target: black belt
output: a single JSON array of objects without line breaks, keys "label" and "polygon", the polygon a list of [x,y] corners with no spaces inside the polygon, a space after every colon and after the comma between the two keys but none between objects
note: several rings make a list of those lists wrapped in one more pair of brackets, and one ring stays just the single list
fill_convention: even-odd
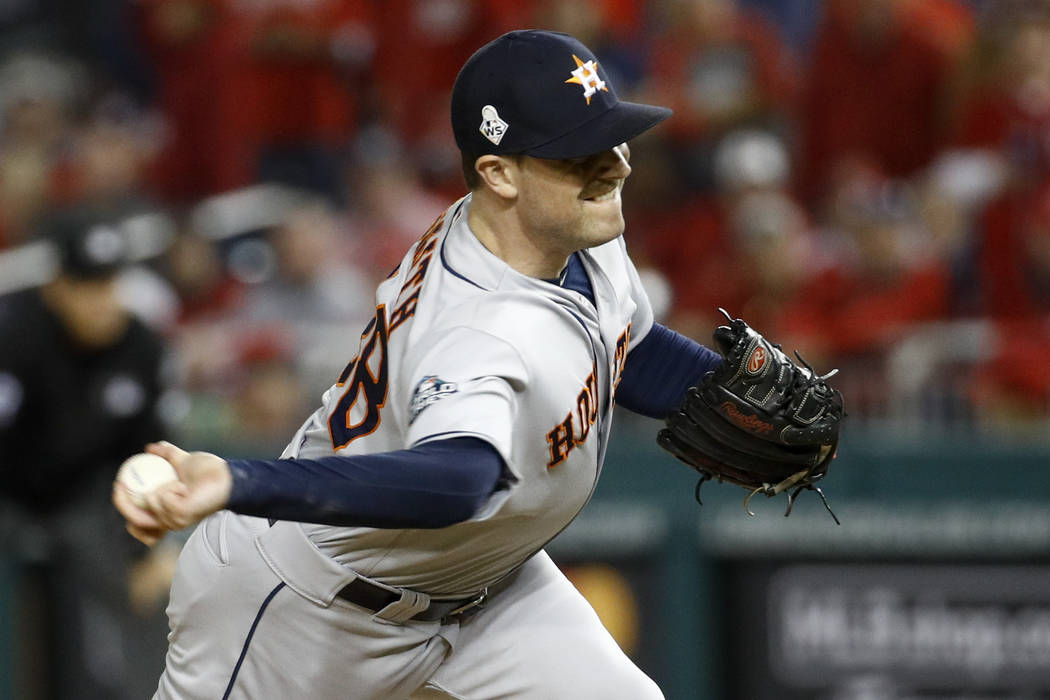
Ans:
[{"label": "black belt", "polygon": [[[507,587],[516,578],[517,568],[477,595],[469,598],[454,600],[431,600],[428,608],[414,615],[410,620],[425,621],[435,621],[456,618],[479,611],[491,596]],[[361,578],[356,578],[337,592],[337,596],[353,604],[377,612],[402,598],[400,593],[380,586]],[[268,519],[271,528],[277,521],[273,518]]]},{"label": "black belt", "polygon": [[[337,596],[353,604],[377,612],[402,598],[400,593],[381,587],[362,578],[356,578],[338,592]],[[431,600],[428,608],[414,615],[410,620],[427,621],[448,620],[479,611],[491,595],[490,589],[486,588],[479,594],[469,598],[454,600]],[[501,590],[506,585],[501,581],[497,584]]]}]

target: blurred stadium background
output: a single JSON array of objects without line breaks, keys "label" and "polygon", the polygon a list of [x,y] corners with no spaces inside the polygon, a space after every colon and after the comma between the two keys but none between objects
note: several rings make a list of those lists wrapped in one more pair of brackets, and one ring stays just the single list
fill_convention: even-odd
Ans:
[{"label": "blurred stadium background", "polygon": [[[5,0],[0,3],[0,294],[46,285],[57,265],[38,223],[70,203],[87,206],[118,223],[134,260],[118,277],[118,296],[168,344],[164,394],[156,406],[172,437],[186,446],[240,456],[275,455],[354,350],[373,287],[443,208],[464,191],[447,117],[448,92],[460,63],[480,44],[513,27],[536,26],[572,32],[594,49],[621,97],[673,106],[675,118],[633,145],[633,173],[626,192],[627,239],[662,320],[705,343],[723,306],[821,368],[837,367],[849,414],[839,459],[823,487],[843,525],[836,526],[814,494],[804,494],[788,520],[781,501],[756,502],[749,518],[736,489],[707,485],[702,508],[693,501],[693,474],[656,449],[654,422],[623,415],[594,503],[550,548],[622,644],[675,700],[1033,699],[1050,697],[1050,297],[1050,2],[1035,0]],[[53,697],[39,624],[49,600],[32,586],[30,548],[8,542],[0,553],[0,700]],[[144,641],[142,665],[154,677],[163,663]],[[34,466],[0,463],[0,475]],[[122,531],[89,534],[116,543]]]}]

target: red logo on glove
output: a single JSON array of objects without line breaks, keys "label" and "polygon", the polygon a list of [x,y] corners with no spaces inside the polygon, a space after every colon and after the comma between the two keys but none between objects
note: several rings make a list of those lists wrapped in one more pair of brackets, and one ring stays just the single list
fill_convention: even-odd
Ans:
[{"label": "red logo on glove", "polygon": [[759,434],[770,433],[774,430],[774,426],[770,423],[762,420],[755,414],[746,414],[740,411],[736,405],[729,401],[724,401],[720,406],[729,420],[742,429]]},{"label": "red logo on glove", "polygon": [[752,353],[747,364],[747,371],[752,374],[757,374],[765,364],[767,357],[766,352],[762,346],[757,346]]}]

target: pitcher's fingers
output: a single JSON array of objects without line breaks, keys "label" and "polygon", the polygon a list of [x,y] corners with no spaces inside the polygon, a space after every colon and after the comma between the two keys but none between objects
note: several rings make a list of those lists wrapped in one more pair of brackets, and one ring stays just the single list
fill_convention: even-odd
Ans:
[{"label": "pitcher's fingers", "polygon": [[161,488],[167,493],[176,494],[180,497],[184,498],[189,495],[190,489],[188,485],[181,481],[175,481],[164,484]]},{"label": "pitcher's fingers", "polygon": [[148,509],[153,514],[158,515],[165,511],[171,511],[172,505],[164,500],[168,495],[173,494],[184,500],[189,493],[189,486],[181,481],[176,480],[162,484],[144,495]]},{"label": "pitcher's fingers", "polygon": [[186,489],[172,488],[158,493],[158,500],[163,513],[166,526],[174,530],[181,530],[197,522],[200,518],[191,510],[192,506]]},{"label": "pitcher's fingers", "polygon": [[148,509],[154,516],[159,524],[165,528],[171,530],[181,529],[175,523],[176,514],[172,512],[172,505],[164,500],[163,496],[165,492],[164,488],[162,487],[144,495]]},{"label": "pitcher's fingers", "polygon": [[154,546],[163,536],[166,530],[153,528],[141,528],[129,523],[126,524],[126,530],[136,539],[150,547]]},{"label": "pitcher's fingers", "polygon": [[146,452],[160,456],[175,466],[190,453],[166,441],[159,442],[151,443],[146,446]]},{"label": "pitcher's fingers", "polygon": [[162,486],[146,496],[149,507],[156,517],[159,523],[169,530],[181,530],[196,523],[200,518],[192,509],[190,500],[187,496],[188,491],[184,484],[175,482]]},{"label": "pitcher's fingers", "polygon": [[117,510],[129,523],[141,528],[158,528],[160,523],[150,511],[139,506],[134,503],[126,486],[118,482],[114,482],[112,493],[112,501]]}]

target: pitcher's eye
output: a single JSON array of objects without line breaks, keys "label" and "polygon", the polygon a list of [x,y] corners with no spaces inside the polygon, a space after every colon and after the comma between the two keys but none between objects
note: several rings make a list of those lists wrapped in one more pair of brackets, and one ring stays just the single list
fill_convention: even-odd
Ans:
[{"label": "pitcher's eye", "polygon": [[586,170],[590,168],[598,158],[600,158],[601,154],[593,154],[579,157],[564,159],[562,161],[567,169],[572,170]]}]

